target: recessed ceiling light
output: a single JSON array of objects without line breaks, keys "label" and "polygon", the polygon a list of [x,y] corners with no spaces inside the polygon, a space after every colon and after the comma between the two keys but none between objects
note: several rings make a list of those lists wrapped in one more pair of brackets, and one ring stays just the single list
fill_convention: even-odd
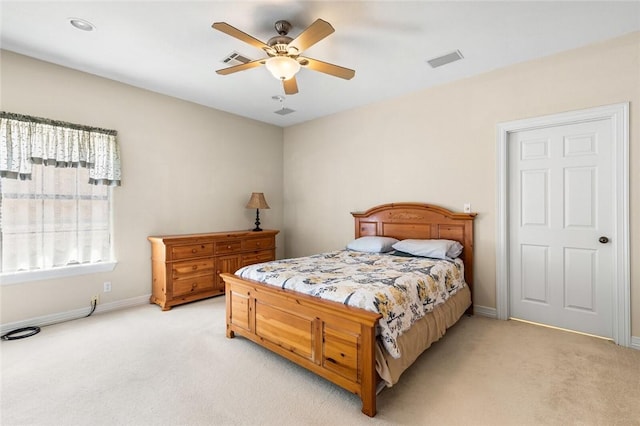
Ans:
[{"label": "recessed ceiling light", "polygon": [[85,31],[93,31],[95,28],[95,26],[89,22],[83,19],[77,18],[69,18],[69,23],[74,27],[80,30]]}]

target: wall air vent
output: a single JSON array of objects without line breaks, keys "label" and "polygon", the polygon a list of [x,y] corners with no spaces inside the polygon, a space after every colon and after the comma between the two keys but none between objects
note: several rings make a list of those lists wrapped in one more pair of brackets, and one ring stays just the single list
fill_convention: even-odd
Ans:
[{"label": "wall air vent", "polygon": [[282,108],[276,111],[273,112],[280,115],[286,115],[294,112],[296,111],[286,107],[284,108]]},{"label": "wall air vent", "polygon": [[249,58],[239,53],[240,52],[233,51],[220,61],[230,66],[245,64],[252,61],[253,60]]},{"label": "wall air vent", "polygon": [[460,51],[456,49],[456,51],[434,58],[427,60],[427,62],[432,68],[436,68],[450,63],[458,60],[463,59],[463,57]]}]

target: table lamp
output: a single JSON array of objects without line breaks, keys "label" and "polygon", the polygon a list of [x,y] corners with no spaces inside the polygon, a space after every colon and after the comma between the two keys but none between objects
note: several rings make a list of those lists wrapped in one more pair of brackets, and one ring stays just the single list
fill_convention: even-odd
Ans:
[{"label": "table lamp", "polygon": [[249,201],[246,206],[246,208],[256,209],[256,219],[255,223],[256,227],[252,231],[262,231],[261,227],[260,229],[259,209],[268,209],[270,208],[266,201],[263,193],[258,193],[254,192],[251,196]]}]

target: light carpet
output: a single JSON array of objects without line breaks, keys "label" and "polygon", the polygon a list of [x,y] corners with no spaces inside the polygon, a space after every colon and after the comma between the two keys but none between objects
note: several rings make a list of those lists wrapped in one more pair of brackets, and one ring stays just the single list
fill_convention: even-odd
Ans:
[{"label": "light carpet", "polygon": [[464,318],[422,355],[393,388],[385,389],[378,397],[378,415],[372,419],[362,414],[359,398],[242,338],[226,339],[223,296],[177,307],[164,313],[155,305],[142,306],[45,327],[37,336],[1,343],[1,419],[3,426],[24,425],[567,425],[640,425],[640,352],[595,338],[512,321],[500,321],[477,316]]}]

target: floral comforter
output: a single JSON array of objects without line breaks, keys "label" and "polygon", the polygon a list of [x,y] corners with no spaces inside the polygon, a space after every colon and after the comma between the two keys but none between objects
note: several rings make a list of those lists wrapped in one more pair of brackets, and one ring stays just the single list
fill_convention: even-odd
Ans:
[{"label": "floral comforter", "polygon": [[459,258],[453,261],[414,257],[404,257],[387,254],[376,254],[342,250],[305,257],[282,260],[252,265],[239,269],[235,274],[243,278],[255,280],[265,283],[382,314],[378,331],[384,346],[394,358],[400,358],[396,339],[414,323],[465,286],[463,263]]}]

